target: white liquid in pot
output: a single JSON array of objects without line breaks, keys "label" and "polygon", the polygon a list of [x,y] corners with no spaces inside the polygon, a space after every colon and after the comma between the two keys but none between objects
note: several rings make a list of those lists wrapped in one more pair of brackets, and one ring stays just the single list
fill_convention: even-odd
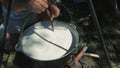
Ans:
[{"label": "white liquid in pot", "polygon": [[41,25],[41,23],[38,23],[36,24],[31,28],[24,33],[25,34],[22,39],[21,42],[21,49],[23,52],[24,53],[28,56],[35,59],[47,61],[48,60],[52,60],[57,59],[61,57],[67,53],[66,49],[67,50],[69,50],[70,46],[71,48],[72,40],[72,35],[69,29],[62,24],[53,23],[55,24],[54,27],[55,28],[54,31],[52,31],[50,30],[51,26],[47,26],[50,28],[43,28]]}]

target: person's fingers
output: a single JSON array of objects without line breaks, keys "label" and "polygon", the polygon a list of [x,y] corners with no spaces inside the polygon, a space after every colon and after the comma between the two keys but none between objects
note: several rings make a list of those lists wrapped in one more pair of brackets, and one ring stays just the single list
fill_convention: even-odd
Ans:
[{"label": "person's fingers", "polygon": [[28,5],[29,10],[33,12],[40,13],[44,11],[48,8],[48,4],[46,0],[32,0],[31,2],[30,0],[29,7]]},{"label": "person's fingers", "polygon": [[59,16],[60,12],[60,10],[56,5],[52,4],[50,4],[50,11],[49,12],[47,11],[48,14],[51,19],[51,20],[58,16]]},{"label": "person's fingers", "polygon": [[39,1],[41,0],[36,0],[35,5],[39,7],[37,8],[42,10],[48,8],[48,3],[45,1],[43,0]]},{"label": "person's fingers", "polygon": [[48,4],[47,0],[42,0],[41,2],[41,6],[45,8],[48,8]]}]

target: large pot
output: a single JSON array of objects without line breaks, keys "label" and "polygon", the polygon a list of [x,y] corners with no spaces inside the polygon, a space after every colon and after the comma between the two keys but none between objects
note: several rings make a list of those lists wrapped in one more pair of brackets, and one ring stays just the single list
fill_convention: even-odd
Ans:
[{"label": "large pot", "polygon": [[23,32],[22,37],[21,35],[19,45],[21,46],[16,46],[16,49],[21,52],[23,52],[23,53],[34,61],[39,62],[40,68],[64,68],[64,66],[68,60],[68,59],[73,51],[74,49],[77,45],[79,41],[79,37],[76,29],[75,28],[75,27],[72,23],[72,25],[68,23],[61,21],[55,20],[54,23],[54,31],[51,30],[51,25],[50,21],[39,22],[31,26]]}]

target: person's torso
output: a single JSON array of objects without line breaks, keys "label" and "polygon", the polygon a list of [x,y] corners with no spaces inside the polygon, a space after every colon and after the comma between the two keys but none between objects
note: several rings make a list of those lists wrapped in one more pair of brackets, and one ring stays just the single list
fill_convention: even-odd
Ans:
[{"label": "person's torso", "polygon": [[[23,27],[23,26],[26,22],[26,26],[30,25],[37,22],[38,21],[37,14],[32,12],[30,12],[27,10],[22,10],[24,11],[16,12],[11,11],[9,20],[7,30],[8,33],[12,34],[13,33],[17,33],[21,31]],[[7,10],[3,5],[2,8],[3,14],[2,12],[4,19],[4,25],[7,19]]]}]

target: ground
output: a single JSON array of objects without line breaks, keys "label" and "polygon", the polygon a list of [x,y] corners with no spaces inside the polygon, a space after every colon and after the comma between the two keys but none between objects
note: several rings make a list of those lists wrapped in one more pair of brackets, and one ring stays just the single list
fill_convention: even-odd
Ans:
[{"label": "ground", "polygon": [[[107,66],[109,66],[107,61],[106,60],[106,55],[104,51],[105,50],[102,43],[101,44],[101,39],[99,35],[98,29],[95,28],[97,28],[95,23],[97,22],[94,22],[94,18],[92,18],[92,16],[90,12],[90,8],[88,4],[89,3],[81,3],[77,4],[69,1],[67,2],[67,6],[65,2],[65,5],[68,7],[72,15],[72,19],[75,23],[77,27],[78,33],[79,31],[80,39],[84,40],[83,41],[83,43],[87,43],[87,46],[90,48],[86,51],[89,52],[94,53],[99,55],[101,57],[98,59],[99,58],[87,57],[88,59],[86,60],[90,66],[89,68],[110,68]],[[100,7],[97,3],[97,6],[94,3],[95,7],[96,14],[97,15],[100,26],[103,34],[105,45],[108,51],[108,54],[110,58],[111,63],[113,67],[114,68],[120,68],[120,58],[119,60],[120,54],[120,48],[119,44],[120,38],[120,19],[118,19],[109,14],[99,11],[102,9],[100,8],[96,8],[98,6],[99,7]],[[82,47],[81,44],[80,47]],[[103,5],[102,7],[104,7]],[[102,10],[104,10],[103,8]]]}]

